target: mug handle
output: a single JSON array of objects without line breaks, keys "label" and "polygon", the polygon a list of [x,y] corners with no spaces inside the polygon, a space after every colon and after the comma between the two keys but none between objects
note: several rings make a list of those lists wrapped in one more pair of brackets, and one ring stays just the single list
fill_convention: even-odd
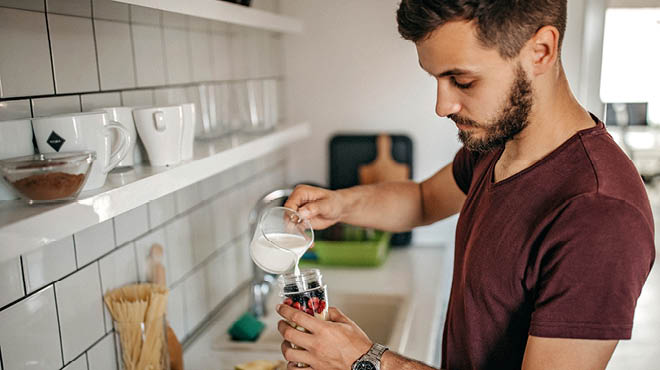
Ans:
[{"label": "mug handle", "polygon": [[117,130],[119,135],[119,142],[117,146],[117,149],[110,154],[110,160],[108,166],[104,168],[103,172],[106,173],[110,172],[113,169],[125,158],[128,153],[130,146],[131,140],[129,132],[118,122],[114,121],[110,121],[104,128],[108,131],[113,130]]},{"label": "mug handle", "polygon": [[165,122],[165,120],[164,113],[161,111],[157,111],[153,113],[153,119],[155,128],[158,132],[162,132],[166,130],[167,126]]}]

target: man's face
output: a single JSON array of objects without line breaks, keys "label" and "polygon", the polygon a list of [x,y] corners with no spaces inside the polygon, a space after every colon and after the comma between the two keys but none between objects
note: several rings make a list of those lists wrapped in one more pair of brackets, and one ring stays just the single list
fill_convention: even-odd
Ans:
[{"label": "man's face", "polygon": [[504,60],[495,49],[483,48],[476,37],[473,24],[465,22],[450,22],[436,29],[428,39],[418,42],[417,47],[420,65],[437,80],[437,94],[436,113],[442,117],[446,116],[454,121],[459,129],[459,138],[469,150],[485,152],[503,145],[523,130],[528,125],[528,119],[533,103],[532,85],[520,63],[515,60]]}]

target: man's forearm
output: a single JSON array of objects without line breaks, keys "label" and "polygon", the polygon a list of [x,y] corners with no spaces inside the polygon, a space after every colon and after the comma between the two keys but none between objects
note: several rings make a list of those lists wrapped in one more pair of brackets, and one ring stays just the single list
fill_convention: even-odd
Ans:
[{"label": "man's forearm", "polygon": [[406,358],[405,357],[388,350],[383,355],[381,359],[381,370],[437,370],[420,362]]},{"label": "man's forearm", "polygon": [[419,184],[411,181],[402,181],[360,186],[339,190],[345,201],[344,210],[341,221],[354,225],[396,232],[407,231],[423,223],[422,195]]}]

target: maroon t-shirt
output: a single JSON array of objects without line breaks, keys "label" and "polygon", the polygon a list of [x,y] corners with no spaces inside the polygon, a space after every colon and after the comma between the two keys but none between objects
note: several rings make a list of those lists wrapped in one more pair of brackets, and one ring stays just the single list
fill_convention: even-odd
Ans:
[{"label": "maroon t-shirt", "polygon": [[579,132],[543,159],[526,169],[502,181],[494,183],[494,167],[504,149],[498,149],[482,155],[462,148],[453,161],[453,173],[457,184],[467,196],[457,224],[453,278],[443,341],[443,369],[520,369],[528,336],[592,339],[630,339],[636,301],[655,259],[653,218],[644,186],[634,166],[609,135],[602,122],[596,126]]}]

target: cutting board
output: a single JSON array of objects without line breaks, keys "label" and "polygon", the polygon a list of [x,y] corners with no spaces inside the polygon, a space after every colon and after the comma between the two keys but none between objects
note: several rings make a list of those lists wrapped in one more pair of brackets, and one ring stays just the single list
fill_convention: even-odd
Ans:
[{"label": "cutting board", "polygon": [[409,166],[395,161],[392,156],[392,141],[390,136],[386,134],[380,134],[376,140],[377,154],[376,158],[372,163],[358,166],[359,183],[362,185],[374,184],[384,182],[403,181],[410,178],[410,170]]},{"label": "cutting board", "polygon": [[[359,173],[360,166],[368,165],[378,159],[377,141],[378,135],[360,134],[337,134],[331,138],[329,145],[330,171],[329,176],[330,188],[334,190],[354,186],[360,184]],[[390,157],[398,164],[406,165],[409,170],[407,179],[411,179],[413,175],[413,142],[407,135],[390,135],[391,141]],[[391,241],[391,246],[404,246],[410,244],[412,237],[411,232],[393,234]]]}]

